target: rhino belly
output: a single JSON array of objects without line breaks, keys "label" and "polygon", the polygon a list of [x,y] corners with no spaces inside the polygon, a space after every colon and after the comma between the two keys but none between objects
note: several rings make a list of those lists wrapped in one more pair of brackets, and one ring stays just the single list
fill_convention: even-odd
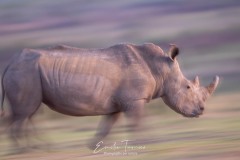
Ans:
[{"label": "rhino belly", "polygon": [[116,112],[116,108],[113,107],[111,103],[112,102],[111,98],[114,92],[114,88],[110,80],[102,76],[96,75],[79,74],[75,74],[70,76],[63,75],[54,80],[48,81],[46,80],[43,84],[43,88],[44,102],[52,109],[58,112],[69,115],[78,116],[82,116],[99,115],[108,114],[114,112]]}]

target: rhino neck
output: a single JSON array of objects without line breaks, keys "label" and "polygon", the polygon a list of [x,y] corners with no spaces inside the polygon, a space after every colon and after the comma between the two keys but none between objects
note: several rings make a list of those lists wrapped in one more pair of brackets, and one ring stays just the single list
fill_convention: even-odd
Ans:
[{"label": "rhino neck", "polygon": [[130,47],[131,51],[140,57],[142,57],[138,59],[143,62],[142,64],[146,70],[144,70],[148,72],[151,74],[151,78],[148,79],[154,79],[155,83],[156,84],[152,84],[154,87],[152,95],[152,99],[161,97],[164,93],[163,92],[164,90],[163,85],[165,80],[166,74],[167,76],[170,70],[169,67],[169,63],[168,61],[170,60],[163,51],[160,47],[150,43],[151,44],[146,44],[139,46],[132,45],[127,47]]},{"label": "rhino neck", "polygon": [[177,61],[174,62],[166,62],[165,68],[162,70],[163,84],[162,83],[163,89],[162,96],[171,95],[171,96],[176,94],[181,88],[181,84],[184,84],[182,83],[188,81],[182,73],[180,69],[179,65]]},{"label": "rhino neck", "polygon": [[165,56],[159,56],[154,59],[154,63],[151,64],[151,71],[154,78],[156,82],[156,85],[154,97],[155,98],[163,97],[166,93],[167,92],[169,92],[169,88],[171,88],[177,84],[179,84],[184,77],[180,70],[180,69],[177,62],[174,62],[177,64],[173,66],[172,64],[173,62],[168,58],[170,57],[163,55]]},{"label": "rhino neck", "polygon": [[164,86],[163,85],[164,81],[163,77],[159,76],[154,76],[155,82],[156,80],[156,85],[153,95],[152,99],[154,99],[162,97],[164,94],[163,90]]},{"label": "rhino neck", "polygon": [[149,68],[154,79],[156,83],[155,88],[153,95],[153,99],[162,97],[164,94],[164,85],[167,80],[167,79],[170,74],[170,69],[167,60],[168,59],[164,56],[159,56],[152,59],[152,63],[148,63]]}]

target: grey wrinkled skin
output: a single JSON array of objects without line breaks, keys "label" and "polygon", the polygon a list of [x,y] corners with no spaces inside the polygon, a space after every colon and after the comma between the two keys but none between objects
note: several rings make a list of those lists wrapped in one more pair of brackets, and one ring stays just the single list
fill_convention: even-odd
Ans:
[{"label": "grey wrinkled skin", "polygon": [[98,49],[82,49],[62,45],[47,49],[25,49],[13,59],[5,71],[2,77],[2,85],[3,93],[2,102],[3,102],[5,93],[9,101],[11,108],[12,138],[17,139],[22,130],[22,126],[25,120],[30,119],[38,109],[41,103],[43,103],[53,110],[66,115],[77,116],[87,116],[106,115],[102,122],[94,140],[91,142],[93,144],[105,137],[108,133],[122,111],[132,118],[136,127],[142,115],[145,103],[153,99],[161,97],[165,103],[175,111],[187,117],[197,117],[203,113],[205,100],[211,95],[218,85],[219,78],[216,76],[211,84],[206,87],[200,86],[199,81],[197,76],[193,81],[188,80],[183,76],[176,58],[179,52],[178,48],[173,45],[167,54],[158,46],[151,44],[138,45],[128,44],[120,44],[108,48]]}]

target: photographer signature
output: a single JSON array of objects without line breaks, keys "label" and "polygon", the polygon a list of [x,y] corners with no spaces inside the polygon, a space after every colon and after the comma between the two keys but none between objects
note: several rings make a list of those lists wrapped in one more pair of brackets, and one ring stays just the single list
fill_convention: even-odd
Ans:
[{"label": "photographer signature", "polygon": [[101,141],[96,144],[96,148],[94,149],[93,153],[98,153],[102,151],[108,150],[115,151],[122,149],[124,149],[124,152],[127,152],[131,150],[131,151],[134,150],[142,150],[146,149],[146,146],[136,145],[129,145],[130,140],[123,140],[117,143],[116,141],[111,145],[104,145],[104,143],[105,142]]}]

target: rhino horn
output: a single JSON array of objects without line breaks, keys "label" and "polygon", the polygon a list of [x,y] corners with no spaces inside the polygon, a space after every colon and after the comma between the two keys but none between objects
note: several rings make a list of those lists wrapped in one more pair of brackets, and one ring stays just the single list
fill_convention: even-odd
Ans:
[{"label": "rhino horn", "polygon": [[192,81],[195,86],[199,86],[200,84],[198,76],[196,76],[193,81]]},{"label": "rhino horn", "polygon": [[206,88],[207,91],[210,96],[215,90],[219,82],[219,77],[217,76],[215,76],[213,80]]}]

